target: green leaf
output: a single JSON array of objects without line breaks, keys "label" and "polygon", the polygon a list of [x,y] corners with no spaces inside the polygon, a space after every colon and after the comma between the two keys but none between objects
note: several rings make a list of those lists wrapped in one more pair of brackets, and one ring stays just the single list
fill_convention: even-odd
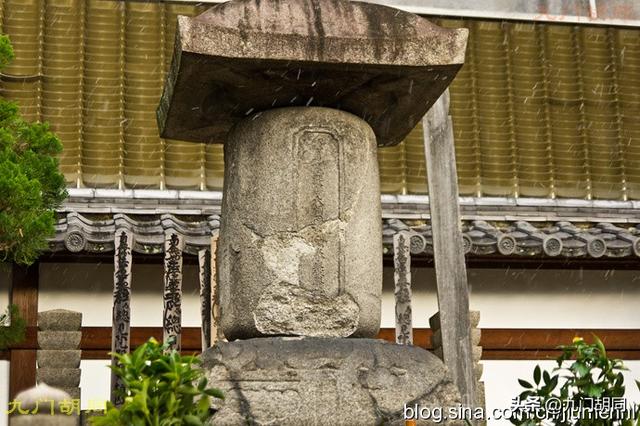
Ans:
[{"label": "green leaf", "polygon": [[216,388],[208,388],[210,389],[206,389],[204,392],[206,395],[221,399],[225,399],[225,397],[222,391]]},{"label": "green leaf", "polygon": [[590,370],[588,366],[581,362],[577,361],[571,366],[571,370],[575,372],[578,377],[584,377],[588,374]]},{"label": "green leaf", "polygon": [[527,389],[530,389],[534,387],[533,385],[526,381],[522,379],[518,379],[518,383],[523,387]]},{"label": "green leaf", "polygon": [[184,416],[183,420],[186,425],[191,426],[202,426],[203,424],[201,420],[196,416],[191,414],[189,414]]}]

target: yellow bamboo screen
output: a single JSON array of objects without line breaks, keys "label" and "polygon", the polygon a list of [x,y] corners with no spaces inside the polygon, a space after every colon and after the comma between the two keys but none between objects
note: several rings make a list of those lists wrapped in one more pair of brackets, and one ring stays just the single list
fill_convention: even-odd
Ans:
[{"label": "yellow bamboo screen", "polygon": [[[451,113],[453,120],[460,192],[464,195],[622,199],[640,199],[640,29],[460,19],[436,19],[441,26],[470,28],[470,37],[466,63],[451,86]],[[205,145],[158,138],[155,111],[172,55],[177,15],[195,15],[205,8],[193,4],[162,2],[123,2],[112,0],[0,0],[1,31],[10,35],[17,57],[0,78],[0,95],[18,102],[27,119],[48,121],[65,144],[60,165],[70,186],[202,189],[222,188],[223,162],[222,145]],[[399,146],[379,150],[382,192],[427,194],[422,130],[419,125]]]}]

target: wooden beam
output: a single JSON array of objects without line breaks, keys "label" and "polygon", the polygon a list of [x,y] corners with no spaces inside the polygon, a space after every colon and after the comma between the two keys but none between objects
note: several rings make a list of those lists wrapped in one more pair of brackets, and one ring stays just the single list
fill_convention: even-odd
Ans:
[{"label": "wooden beam", "polygon": [[469,296],[458,200],[458,190],[453,131],[449,110],[449,94],[448,89],[431,108],[423,120],[424,140],[433,241],[433,245],[444,362],[451,372],[461,394],[463,405],[473,406],[476,401],[474,387],[473,364],[470,335],[469,308]]},{"label": "wooden beam", "polygon": [[[17,305],[23,318],[25,319],[28,329],[35,336],[34,329],[37,325],[38,303],[39,271],[39,264],[35,263],[28,267],[21,266],[14,264],[12,270],[12,275],[10,295],[10,303]],[[21,391],[36,385],[36,347],[27,349],[10,349],[9,393],[10,401]]]}]

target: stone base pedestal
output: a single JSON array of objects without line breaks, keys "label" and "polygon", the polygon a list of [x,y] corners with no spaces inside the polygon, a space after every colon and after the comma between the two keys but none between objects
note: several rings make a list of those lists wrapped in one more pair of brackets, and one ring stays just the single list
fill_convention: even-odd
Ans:
[{"label": "stone base pedestal", "polygon": [[[403,406],[436,407],[458,407],[460,396],[441,360],[429,352],[417,347],[396,345],[381,340],[363,339],[273,337],[229,342],[220,342],[202,355],[203,365],[212,386],[220,388],[225,393],[225,401],[221,402],[211,424],[220,425],[379,425],[404,425]],[[418,420],[417,425],[429,425],[437,423]],[[465,423],[444,422],[449,425]]]}]

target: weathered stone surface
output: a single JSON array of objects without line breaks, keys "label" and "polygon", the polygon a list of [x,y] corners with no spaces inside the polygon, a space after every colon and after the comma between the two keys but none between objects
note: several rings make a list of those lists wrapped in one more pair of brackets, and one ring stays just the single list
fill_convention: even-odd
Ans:
[{"label": "weathered stone surface", "polygon": [[39,368],[79,368],[81,357],[81,350],[37,350],[37,364]]},{"label": "weathered stone surface", "polygon": [[225,177],[218,259],[221,325],[224,334],[229,340],[267,335],[349,336],[370,337],[377,335],[380,318],[380,297],[382,286],[382,253],[379,184],[375,139],[370,127],[356,116],[339,110],[311,107],[275,109],[255,115],[236,125],[225,147]]},{"label": "weathered stone surface", "polygon": [[396,145],[408,134],[451,82],[464,61],[467,31],[441,28],[414,14],[375,4],[342,0],[236,0],[217,5],[195,18],[179,17],[177,38],[172,66],[158,112],[162,137],[221,144],[232,125],[253,112],[288,106],[322,106],[348,111],[366,120],[374,130],[379,146]]},{"label": "weathered stone surface", "polygon": [[203,365],[211,382],[223,390],[225,397],[212,421],[216,425],[376,425],[381,424],[404,425],[402,418],[403,404],[418,404],[422,406],[441,407],[456,406],[460,398],[442,362],[429,352],[417,347],[396,345],[372,339],[308,338],[261,338],[232,342],[220,342],[203,354]]},{"label": "weathered stone surface", "polygon": [[38,368],[36,371],[36,379],[38,383],[44,383],[50,386],[53,386],[61,388],[67,388],[78,387],[80,383],[81,373],[81,369],[77,368]]},{"label": "weathered stone surface", "polygon": [[81,338],[81,331],[37,331],[37,338],[38,344],[41,349],[52,349],[61,350],[76,349],[79,347]]},{"label": "weathered stone surface", "polygon": [[70,387],[66,388],[67,387],[60,389],[67,393],[68,393],[71,399],[81,399],[81,388],[79,387]]},{"label": "weathered stone surface", "polygon": [[38,326],[40,330],[53,331],[76,331],[80,330],[82,322],[82,313],[78,312],[61,309],[56,309],[38,313]]}]

